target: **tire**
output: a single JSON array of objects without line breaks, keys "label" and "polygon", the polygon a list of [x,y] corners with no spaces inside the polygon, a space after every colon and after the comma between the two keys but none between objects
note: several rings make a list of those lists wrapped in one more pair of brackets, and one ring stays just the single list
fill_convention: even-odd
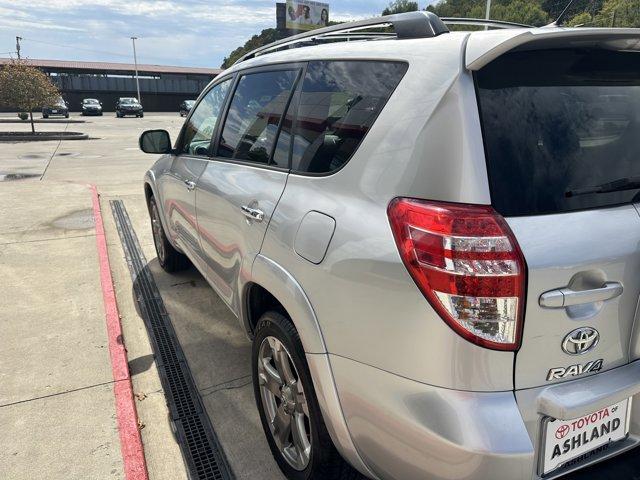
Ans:
[{"label": "tire", "polygon": [[139,117],[142,118],[144,117],[144,113],[142,113],[142,115],[141,113]]},{"label": "tire", "polygon": [[[340,456],[330,437],[323,420],[302,346],[297,331],[289,318],[275,311],[269,311],[262,316],[258,322],[252,348],[252,373],[255,398],[264,432],[275,460],[286,478],[290,480],[347,480],[366,479]],[[288,433],[276,440],[276,427],[272,426],[284,417],[289,417]],[[284,445],[282,450],[277,444]],[[274,392],[279,391],[279,398]]]},{"label": "tire", "polygon": [[69,118],[69,114],[67,114],[69,113],[65,114],[65,118],[69,119],[67,118]]},{"label": "tire", "polygon": [[45,119],[48,119],[49,117],[49,115],[47,114],[43,114],[43,116],[41,116]]},{"label": "tire", "polygon": [[191,264],[188,258],[183,254],[175,249],[168,240],[161,221],[159,210],[153,195],[149,200],[148,204],[152,229],[153,238],[159,264],[166,272],[171,273],[181,271],[189,268]]}]

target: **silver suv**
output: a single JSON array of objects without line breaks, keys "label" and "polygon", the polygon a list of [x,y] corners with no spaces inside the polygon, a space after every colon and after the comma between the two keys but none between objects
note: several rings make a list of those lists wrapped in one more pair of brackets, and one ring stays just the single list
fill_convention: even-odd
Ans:
[{"label": "silver suv", "polygon": [[[256,400],[268,444],[288,479],[355,478],[361,474],[373,479],[550,479],[629,450],[640,443],[640,323],[637,312],[640,284],[640,165],[640,31],[631,29],[517,28],[449,32],[443,21],[431,13],[416,12],[331,27],[291,38],[254,51],[216,78],[197,100],[173,148],[165,131],[147,131],[139,140],[143,151],[164,154],[146,175],[145,189],[159,262],[170,273],[192,263],[228,305],[253,341],[252,368]],[[514,27],[492,21],[491,27]]]}]

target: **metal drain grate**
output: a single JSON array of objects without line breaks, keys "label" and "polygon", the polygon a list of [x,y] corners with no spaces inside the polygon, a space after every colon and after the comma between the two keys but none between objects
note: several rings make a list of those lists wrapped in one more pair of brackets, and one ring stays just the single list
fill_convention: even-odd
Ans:
[{"label": "metal drain grate", "polygon": [[135,294],[150,337],[171,417],[191,478],[195,480],[231,480],[233,476],[229,467],[196,388],[185,357],[179,344],[155,281],[150,271],[122,200],[113,200],[110,204],[133,282]]}]

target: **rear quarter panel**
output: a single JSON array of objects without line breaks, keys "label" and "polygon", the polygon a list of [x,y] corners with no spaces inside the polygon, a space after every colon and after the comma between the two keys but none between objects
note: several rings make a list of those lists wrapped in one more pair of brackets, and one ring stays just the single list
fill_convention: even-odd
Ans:
[{"label": "rear quarter panel", "polygon": [[[389,225],[386,211],[390,201],[397,196],[486,204],[490,202],[478,115],[472,78],[461,70],[465,36],[419,42],[406,41],[406,53],[428,48],[428,53],[398,55],[396,50],[389,59],[409,61],[407,73],[356,153],[343,169],[333,175],[322,177],[290,175],[282,198],[271,221],[261,254],[284,267],[304,289],[317,316],[328,351],[423,383],[462,390],[496,391],[513,389],[513,353],[492,351],[475,346],[458,336],[438,316],[417,288],[400,259]],[[296,254],[293,245],[302,218],[312,209],[336,219],[335,232],[324,260],[317,266]]]}]

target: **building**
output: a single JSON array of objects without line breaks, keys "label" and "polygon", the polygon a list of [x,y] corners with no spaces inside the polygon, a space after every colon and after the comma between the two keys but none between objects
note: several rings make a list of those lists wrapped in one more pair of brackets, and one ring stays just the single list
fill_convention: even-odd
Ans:
[{"label": "building", "polygon": [[[102,102],[105,111],[113,111],[118,97],[137,97],[134,64],[124,63],[90,62],[28,59],[27,63],[38,68],[48,75],[61,92],[72,111],[80,111],[80,104],[83,98],[96,98]],[[208,83],[223,70],[219,69],[138,64],[138,72],[140,88],[140,94],[145,111],[177,111],[180,103],[186,99],[195,99]],[[0,67],[11,60],[6,58],[0,58]]]}]

